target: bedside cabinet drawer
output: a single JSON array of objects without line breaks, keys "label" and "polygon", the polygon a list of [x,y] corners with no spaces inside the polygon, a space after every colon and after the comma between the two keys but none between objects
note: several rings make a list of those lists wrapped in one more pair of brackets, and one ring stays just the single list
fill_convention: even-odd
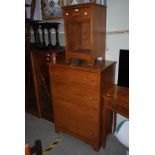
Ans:
[{"label": "bedside cabinet drawer", "polygon": [[111,99],[108,100],[107,98],[106,105],[107,109],[109,109],[114,112],[118,112],[118,110],[120,114],[123,113],[121,114],[126,113],[128,114],[129,113],[127,109],[127,108],[120,104],[118,105],[117,99],[115,102],[115,100],[113,101],[109,100]]},{"label": "bedside cabinet drawer", "polygon": [[63,15],[66,21],[67,20],[77,20],[90,19],[91,15],[91,9],[89,8],[73,8],[75,9],[65,10],[64,9]]},{"label": "bedside cabinet drawer", "polygon": [[91,12],[90,8],[74,8],[76,9],[72,10],[72,20],[77,20],[90,19],[91,13]]}]

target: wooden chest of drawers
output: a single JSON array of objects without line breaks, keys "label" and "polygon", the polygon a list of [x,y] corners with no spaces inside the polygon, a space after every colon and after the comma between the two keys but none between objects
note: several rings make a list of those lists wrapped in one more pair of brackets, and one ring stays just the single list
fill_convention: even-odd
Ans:
[{"label": "wooden chest of drawers", "polygon": [[56,132],[62,131],[69,134],[77,137],[83,140],[87,143],[91,145],[95,150],[99,149],[102,143],[103,130],[102,129],[102,94],[108,89],[112,87],[114,82],[115,66],[114,62],[105,61],[104,63],[92,66],[88,65],[78,66],[71,66],[68,64],[64,63],[50,64],[49,68],[50,72],[50,78],[52,91],[52,95],[54,115],[55,126]]}]

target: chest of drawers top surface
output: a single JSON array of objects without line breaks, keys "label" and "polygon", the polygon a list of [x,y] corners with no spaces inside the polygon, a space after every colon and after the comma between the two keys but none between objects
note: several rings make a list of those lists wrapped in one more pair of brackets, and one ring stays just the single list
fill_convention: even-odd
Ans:
[{"label": "chest of drawers top surface", "polygon": [[109,67],[115,64],[117,62],[111,61],[103,61],[102,63],[98,63],[93,65],[89,65],[85,64],[81,65],[72,65],[69,63],[64,62],[66,61],[62,61],[60,62],[55,64],[51,63],[50,62],[49,67],[57,67],[69,69],[78,70],[92,72],[96,72],[94,73],[99,72],[101,72],[105,70]]}]

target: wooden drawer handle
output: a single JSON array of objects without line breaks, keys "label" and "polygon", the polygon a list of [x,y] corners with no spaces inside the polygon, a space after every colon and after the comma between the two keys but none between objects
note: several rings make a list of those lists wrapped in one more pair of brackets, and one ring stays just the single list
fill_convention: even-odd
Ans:
[{"label": "wooden drawer handle", "polygon": [[89,13],[85,12],[84,11],[84,15],[87,15]]}]

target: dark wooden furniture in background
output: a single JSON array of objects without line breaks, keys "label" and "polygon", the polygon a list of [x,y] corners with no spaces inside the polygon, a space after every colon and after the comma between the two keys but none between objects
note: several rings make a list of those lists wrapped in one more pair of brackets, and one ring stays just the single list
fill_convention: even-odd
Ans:
[{"label": "dark wooden furniture in background", "polygon": [[116,127],[116,113],[118,113],[128,118],[129,118],[129,88],[124,87],[114,86],[108,92],[103,95],[103,113],[103,130],[104,128],[103,137],[103,147],[105,147],[106,142],[106,138],[108,134],[112,132],[112,127],[113,117],[108,118],[108,115],[112,116],[112,113],[114,113],[114,130]]},{"label": "dark wooden furniture in background", "polygon": [[25,144],[25,155],[33,155],[31,154],[39,155],[43,155],[42,145],[40,140],[36,140],[35,143],[35,145],[34,146],[30,148],[30,145],[29,144]]},{"label": "dark wooden furniture in background", "polygon": [[47,119],[51,121],[53,121],[53,110],[52,106],[50,84],[50,80],[48,71],[48,63],[50,62],[51,52],[43,51],[34,51],[32,52],[31,53],[31,60],[32,66],[33,76],[35,91],[36,100],[38,112],[40,117]]},{"label": "dark wooden furniture in background", "polygon": [[105,54],[105,43],[106,23],[106,6],[101,5],[93,3],[88,3],[86,4],[66,6],[63,7],[63,12],[65,31],[66,51],[66,57],[68,61],[72,58],[85,59],[89,64],[93,64],[98,57],[103,57],[103,61],[104,60]]},{"label": "dark wooden furniture in background", "polygon": [[103,111],[102,104],[103,104],[102,95],[104,93],[114,85],[115,73],[115,62],[105,61],[102,63],[91,65],[84,64],[82,65],[70,65],[69,63],[61,62],[54,64],[50,63],[49,67],[50,73],[50,77],[53,103],[54,113],[55,128],[56,132],[62,131],[64,132],[80,138],[92,146],[95,150],[99,149],[102,143],[103,132],[102,127],[102,109]]},{"label": "dark wooden furniture in background", "polygon": [[[31,41],[30,45],[32,49],[45,50],[45,49],[50,50],[54,50],[59,51],[64,50],[64,47],[60,47],[59,38],[59,31],[58,33],[59,25],[61,23],[55,23],[39,21],[37,22],[32,22],[31,27],[29,29],[34,32],[34,40],[33,44]],[[53,45],[51,40],[53,35],[51,32],[52,29],[56,30],[55,31],[55,43],[56,41],[55,45]],[[45,29],[47,33],[47,40],[44,38],[46,38],[45,33]],[[40,33],[41,30],[41,35]]]},{"label": "dark wooden furniture in background", "polygon": [[[65,52],[63,47],[60,47],[58,29],[59,23],[51,23],[38,21],[30,20],[26,20],[26,42],[25,57],[26,61],[25,62],[26,70],[25,89],[26,87],[25,95],[26,103],[25,107],[26,111],[27,112],[46,119],[53,121],[53,116],[51,100],[51,96],[49,80],[48,64],[50,61],[50,57],[51,59],[52,52],[56,52],[57,56],[57,59],[65,59]],[[54,46],[51,41],[52,38],[51,29],[55,30],[56,39],[56,43]],[[35,32],[34,33],[34,42],[30,42],[31,35],[31,31]],[[45,40],[45,30],[47,30],[47,37],[48,41]],[[40,31],[42,32],[40,35]]]},{"label": "dark wooden furniture in background", "polygon": [[31,48],[30,41],[31,34],[30,33],[31,26],[35,23],[39,21],[34,21],[29,19],[28,21],[28,18],[25,22],[25,111],[29,113],[33,114],[37,116],[39,116],[37,105],[34,89],[34,83],[33,79],[32,68],[30,52]]},{"label": "dark wooden furniture in background", "polygon": [[[54,121],[53,116],[53,112],[51,92],[50,83],[49,70],[48,66],[50,61],[51,61],[52,57],[52,52],[46,51],[32,51],[31,54],[31,60],[32,66],[33,76],[35,91],[36,100],[38,112],[40,117],[44,118],[51,121]],[[57,52],[57,60],[64,59],[65,59],[64,54],[64,52]]]}]

